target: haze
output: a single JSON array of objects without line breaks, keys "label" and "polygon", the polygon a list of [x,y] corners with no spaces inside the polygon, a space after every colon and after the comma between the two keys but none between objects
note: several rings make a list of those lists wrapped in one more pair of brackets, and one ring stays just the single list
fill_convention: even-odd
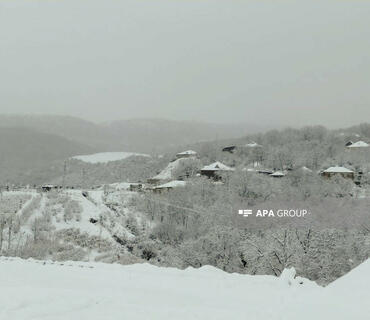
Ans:
[{"label": "haze", "polygon": [[148,0],[100,1],[64,0],[60,1],[0,1],[0,113],[41,113],[71,115],[98,122],[116,119],[143,118],[167,118],[177,120],[195,120],[213,122],[241,122],[258,124],[302,126],[309,124],[321,124],[331,127],[345,126],[370,121],[370,44],[369,40],[370,20],[370,1],[283,1],[177,0]]}]

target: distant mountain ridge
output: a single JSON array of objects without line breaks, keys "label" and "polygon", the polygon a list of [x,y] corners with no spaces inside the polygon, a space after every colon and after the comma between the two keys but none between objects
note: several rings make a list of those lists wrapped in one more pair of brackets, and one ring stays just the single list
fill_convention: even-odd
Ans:
[{"label": "distant mountain ridge", "polygon": [[143,152],[148,153],[160,151],[168,147],[193,143],[201,141],[240,137],[244,135],[263,130],[257,126],[229,125],[204,123],[200,122],[178,121],[159,119],[143,119],[121,120],[113,121],[109,123],[98,124],[78,118],[67,116],[39,115],[0,115],[0,127],[19,127],[31,129],[42,133],[58,135],[62,137],[79,143],[100,151],[122,151]]},{"label": "distant mountain ridge", "polygon": [[65,159],[78,153],[93,153],[95,149],[75,141],[70,140],[60,136],[36,131],[32,129],[19,127],[0,127],[0,180],[2,183],[11,182],[15,176],[20,177],[31,170],[49,167],[52,162],[56,160]]}]

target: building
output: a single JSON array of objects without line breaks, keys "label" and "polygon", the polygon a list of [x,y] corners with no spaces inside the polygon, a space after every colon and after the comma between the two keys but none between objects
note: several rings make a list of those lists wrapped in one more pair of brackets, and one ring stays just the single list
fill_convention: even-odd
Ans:
[{"label": "building", "polygon": [[236,149],[236,146],[234,145],[232,146],[228,146],[223,148],[222,151],[225,152],[233,153]]},{"label": "building", "polygon": [[130,183],[129,188],[130,191],[135,192],[142,191],[143,189],[143,184],[141,183]]},{"label": "building", "polygon": [[350,149],[354,149],[367,148],[369,147],[369,144],[363,141],[357,141],[357,142],[350,144],[352,145],[346,146]]},{"label": "building", "polygon": [[167,183],[157,186],[152,189],[155,193],[161,193],[172,190],[172,189],[180,187],[184,187],[186,184],[186,182],[184,181],[178,180],[174,180]]},{"label": "building", "polygon": [[335,167],[331,167],[325,170],[321,173],[322,176],[326,178],[330,178],[334,176],[341,176],[344,178],[354,180],[355,175],[354,171],[351,170],[344,167],[336,166]]},{"label": "building", "polygon": [[257,143],[253,141],[251,142],[246,144],[245,147],[250,148],[262,148],[262,146]]},{"label": "building", "polygon": [[276,178],[280,178],[285,177],[285,174],[281,171],[276,171],[271,174],[269,175],[272,177]]},{"label": "building", "polygon": [[257,173],[266,175],[270,175],[274,173],[274,171],[267,169],[259,169],[261,170],[257,170]]},{"label": "building", "polygon": [[186,150],[188,151],[184,151],[176,154],[176,157],[177,159],[184,158],[196,157],[197,156],[197,152],[192,150]]},{"label": "building", "polygon": [[60,186],[54,185],[48,184],[50,185],[45,185],[41,186],[41,191],[45,192],[49,192],[53,190],[58,190],[63,188]]},{"label": "building", "polygon": [[205,176],[209,178],[220,179],[220,174],[226,172],[230,172],[234,170],[234,169],[227,166],[218,161],[206,166],[204,166],[201,170],[201,175]]}]

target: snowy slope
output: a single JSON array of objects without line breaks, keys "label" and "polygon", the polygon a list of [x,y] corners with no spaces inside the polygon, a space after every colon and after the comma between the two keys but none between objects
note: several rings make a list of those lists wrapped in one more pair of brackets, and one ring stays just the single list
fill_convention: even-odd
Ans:
[{"label": "snowy slope", "polygon": [[[127,191],[113,191],[105,196],[103,190],[86,191],[78,190],[61,190],[57,192],[40,193],[30,189],[26,191],[3,192],[0,203],[0,213],[4,213],[7,219],[13,218],[18,227],[13,229],[10,238],[6,236],[9,232],[6,224],[3,232],[2,249],[7,250],[13,255],[29,254],[29,248],[33,246],[35,241],[47,243],[51,250],[42,250],[44,259],[72,259],[71,247],[78,251],[79,258],[76,260],[87,260],[92,261],[100,255],[105,256],[116,256],[116,252],[125,250],[118,241],[130,240],[134,239],[134,235],[126,227],[128,218],[134,217],[139,224],[142,215],[133,210],[129,203],[135,193]],[[54,246],[59,247],[57,251]]]},{"label": "snowy slope", "polygon": [[[234,319],[275,320],[330,320],[367,319],[370,311],[368,301],[370,297],[368,287],[359,285],[360,280],[368,277],[370,266],[369,261],[328,288],[322,288],[307,280],[294,278],[294,270],[286,270],[280,278],[269,276],[251,276],[225,273],[212,267],[204,267],[198,270],[190,268],[184,271],[170,268],[161,268],[146,264],[128,266],[69,262],[64,264],[29,260],[0,258],[0,319],[43,319],[47,320],[66,319],[72,320],[87,319],[92,320],[131,319]],[[354,292],[346,292],[348,288],[357,290],[356,296],[362,295],[362,299],[339,304],[346,297]]]},{"label": "snowy slope", "polygon": [[182,163],[185,163],[190,160],[189,159],[193,160],[196,159],[191,157],[189,158],[183,158],[177,159],[169,163],[166,168],[165,168],[158,174],[151,179],[160,180],[168,180],[174,178],[173,175],[173,174],[179,167]]},{"label": "snowy slope", "polygon": [[107,163],[112,161],[116,161],[125,159],[131,156],[142,156],[149,157],[149,155],[145,154],[126,152],[107,152],[103,153],[99,153],[87,155],[83,155],[75,156],[71,159],[76,159],[85,162],[94,164],[99,163]]}]

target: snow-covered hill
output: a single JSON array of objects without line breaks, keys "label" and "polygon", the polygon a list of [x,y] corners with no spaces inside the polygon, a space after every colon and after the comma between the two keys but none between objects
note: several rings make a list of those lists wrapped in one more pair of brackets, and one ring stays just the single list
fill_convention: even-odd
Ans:
[{"label": "snow-covered hill", "polygon": [[99,163],[107,163],[109,162],[123,160],[131,156],[143,156],[148,157],[150,156],[146,154],[127,152],[105,152],[103,153],[97,153],[88,155],[84,155],[74,156],[73,159],[81,160],[81,161],[94,164]]},{"label": "snow-covered hill", "polygon": [[121,242],[135,239],[135,237],[127,226],[129,219],[140,219],[140,213],[133,211],[129,204],[131,197],[136,193],[123,190],[112,190],[109,194],[105,194],[103,190],[92,190],[88,191],[76,190],[60,190],[56,192],[39,193],[35,190],[5,192],[1,195],[0,208],[0,233],[4,234],[0,239],[0,249],[8,255],[16,256],[46,258],[61,260],[71,259],[76,260],[85,260],[93,261],[100,256],[112,258],[120,254],[124,248]]},{"label": "snow-covered hill", "polygon": [[225,273],[212,267],[197,269],[190,268],[184,271],[170,268],[161,268],[146,264],[139,264],[127,266],[92,263],[82,263],[72,262],[58,263],[6,258],[0,258],[0,319],[13,319],[17,320],[42,319],[46,320],[65,319],[72,320],[87,319],[91,320],[136,319],[242,319],[265,320],[346,320],[350,319],[367,320],[370,313],[369,298],[369,284],[370,260],[327,288],[323,288],[307,280],[294,277],[295,273],[293,269],[285,271],[280,278],[269,276],[253,276]]}]

